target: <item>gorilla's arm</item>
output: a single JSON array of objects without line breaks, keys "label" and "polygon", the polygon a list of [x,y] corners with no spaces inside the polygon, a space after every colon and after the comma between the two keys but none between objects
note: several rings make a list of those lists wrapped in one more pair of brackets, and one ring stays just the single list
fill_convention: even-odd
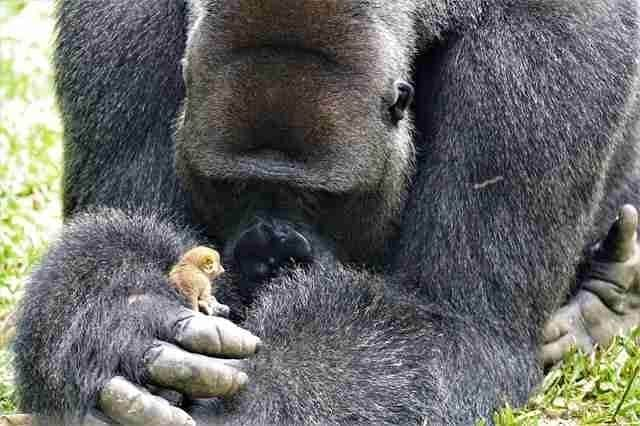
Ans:
[{"label": "gorilla's arm", "polygon": [[[391,281],[364,272],[324,266],[274,281],[264,292],[245,326],[262,338],[266,348],[253,361],[248,388],[224,406],[222,418],[210,417],[216,410],[209,407],[194,407],[192,413],[203,424],[261,425],[266,424],[415,424],[423,419],[429,424],[473,424],[478,417],[490,413],[486,410],[503,402],[502,398],[524,402],[527,390],[537,382],[532,364],[521,371],[524,375],[513,376],[513,365],[522,350],[515,336],[507,336],[492,329],[494,324],[478,324],[456,315],[446,307],[418,303],[413,295],[399,293]],[[466,388],[466,375],[480,378],[473,388]]]},{"label": "gorilla's arm", "polygon": [[[186,301],[169,282],[166,274],[186,250],[198,244],[188,230],[179,228],[155,214],[127,213],[114,209],[101,209],[78,215],[66,226],[60,240],[53,245],[31,277],[21,304],[15,345],[17,380],[23,410],[48,418],[44,424],[77,424],[76,415],[83,414],[96,405],[99,391],[116,376],[123,376],[135,383],[146,385],[150,383],[196,397],[230,395],[243,386],[247,379],[234,362],[213,358],[218,355],[228,358],[243,358],[255,352],[259,339],[222,318],[207,317],[183,307]],[[140,416],[151,424],[162,425],[157,416],[170,424],[188,424],[189,417],[181,410],[158,404],[143,395],[132,400],[116,417],[122,420]],[[110,412],[110,396],[103,392],[100,403]]]},{"label": "gorilla's arm", "polygon": [[185,33],[185,2],[181,0],[139,0],[133,1],[113,0],[97,2],[81,0],[60,0],[57,6],[57,22],[58,32],[54,57],[56,92],[64,124],[64,213],[66,218],[93,205],[123,208],[147,207],[151,211],[166,210],[176,213],[172,219],[188,220],[188,200],[178,183],[174,169],[174,146],[171,135],[173,122],[184,94],[184,84],[181,76],[180,59],[184,53]]},{"label": "gorilla's arm", "polygon": [[[473,353],[486,354],[475,367],[461,368],[473,355],[443,359],[440,369],[460,374],[456,387],[449,387],[450,417],[476,404],[473,389],[484,394],[496,378],[506,376],[513,380],[503,396],[516,401],[531,377],[537,375],[536,348],[546,318],[567,293],[582,250],[594,235],[594,217],[604,209],[604,188],[617,186],[616,177],[629,170],[623,164],[613,164],[613,154],[636,142],[625,134],[634,105],[632,92],[637,75],[637,14],[635,2],[590,2],[588,7],[576,2],[524,2],[490,12],[473,28],[451,37],[425,57],[418,71],[417,122],[424,137],[417,175],[405,214],[396,268],[409,274],[406,284],[418,288],[418,297],[454,311],[465,324],[476,324],[463,335],[474,340]],[[611,174],[610,167],[621,167],[622,171]],[[488,414],[489,405],[480,413]]]}]

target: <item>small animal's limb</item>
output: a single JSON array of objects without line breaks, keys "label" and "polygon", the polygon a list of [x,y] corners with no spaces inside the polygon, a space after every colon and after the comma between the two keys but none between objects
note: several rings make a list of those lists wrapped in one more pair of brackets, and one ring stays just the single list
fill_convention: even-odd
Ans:
[{"label": "small animal's limb", "polygon": [[212,315],[211,314],[208,310],[203,310],[203,308],[206,304],[203,300],[198,297],[199,296],[195,294],[191,297],[190,301],[192,309],[196,311],[201,311],[208,315]]},{"label": "small animal's limb", "polygon": [[198,301],[198,306],[200,311],[207,315],[214,316],[219,316],[223,317],[228,318],[230,312],[230,308],[226,305],[220,303],[212,296],[209,298],[202,299]]},{"label": "small animal's limb", "polygon": [[208,277],[195,266],[187,263],[181,260],[181,262],[173,268],[169,275],[170,282],[186,297],[189,302],[191,309],[197,311],[200,305],[200,301],[207,297],[211,290],[211,285]]},{"label": "small animal's limb", "polygon": [[197,312],[201,306],[201,302],[207,298],[211,290],[211,285],[208,277],[203,273],[199,271],[194,266],[188,265],[190,273],[183,278],[182,285],[182,289],[189,289],[191,300],[191,308]]},{"label": "small animal's limb", "polygon": [[212,295],[212,288],[211,284],[210,279],[205,276],[202,277],[206,280],[205,284],[199,288],[198,307],[200,311],[208,315],[213,315],[212,304],[212,300],[215,300]]},{"label": "small animal's limb", "polygon": [[227,318],[230,314],[230,310],[229,306],[226,305],[219,302],[218,302],[216,298],[212,296],[210,300],[210,305],[209,305],[212,312],[211,315],[220,316]]},{"label": "small animal's limb", "polygon": [[549,366],[561,360],[566,353],[574,346],[586,352],[592,351],[595,345],[607,345],[615,335],[623,334],[640,325],[640,248],[637,237],[638,211],[632,206],[628,205],[623,207],[603,242],[597,247],[588,269],[585,280],[577,294],[564,306],[555,313],[545,326],[543,333],[544,344],[541,350],[541,357],[545,365]]},{"label": "small animal's limb", "polygon": [[210,316],[214,314],[213,313],[210,306],[207,302],[203,300],[199,300],[198,302],[197,300],[197,305],[198,311]]}]

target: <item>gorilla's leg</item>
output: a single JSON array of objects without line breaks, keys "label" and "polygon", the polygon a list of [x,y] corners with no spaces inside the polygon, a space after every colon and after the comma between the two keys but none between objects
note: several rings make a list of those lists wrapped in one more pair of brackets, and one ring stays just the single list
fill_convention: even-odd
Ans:
[{"label": "gorilla's leg", "polygon": [[544,345],[541,351],[541,356],[546,366],[556,363],[574,346],[588,353],[597,345],[606,345],[616,335],[628,332],[633,328],[640,325],[640,246],[637,239],[638,211],[632,206],[628,205],[623,207],[605,239],[598,245],[588,266],[586,278],[578,292],[569,302],[554,314],[544,329]]}]

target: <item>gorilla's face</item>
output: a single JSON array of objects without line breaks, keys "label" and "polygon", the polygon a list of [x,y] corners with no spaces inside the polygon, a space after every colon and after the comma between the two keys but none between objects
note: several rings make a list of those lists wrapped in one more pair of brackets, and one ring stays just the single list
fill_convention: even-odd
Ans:
[{"label": "gorilla's face", "polygon": [[410,118],[398,119],[392,108],[398,93],[393,81],[408,78],[409,66],[405,32],[412,24],[396,17],[386,20],[385,11],[390,6],[364,7],[357,1],[290,0],[286,1],[229,1],[200,0],[191,4],[192,20],[184,63],[186,97],[177,130],[177,168],[193,195],[195,207],[215,238],[227,239],[229,230],[236,229],[256,215],[275,215],[317,227],[351,258],[377,254],[393,229],[403,202],[413,157]]}]

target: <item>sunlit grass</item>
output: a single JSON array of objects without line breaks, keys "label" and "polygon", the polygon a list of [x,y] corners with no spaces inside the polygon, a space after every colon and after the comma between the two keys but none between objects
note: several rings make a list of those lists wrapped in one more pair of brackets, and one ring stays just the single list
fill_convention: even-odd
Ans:
[{"label": "sunlit grass", "polygon": [[60,227],[60,185],[61,160],[60,125],[52,94],[50,58],[50,42],[52,35],[52,20],[47,17],[53,2],[2,0],[0,8],[0,238],[0,315],[17,300],[26,274],[38,257],[49,238]]},{"label": "sunlit grass", "polygon": [[506,409],[496,416],[496,423],[502,426],[525,425],[600,425],[608,424],[629,425],[640,425],[640,377],[637,377],[640,364],[640,348],[637,344],[640,340],[640,329],[627,338],[617,337],[609,347],[593,354],[587,355],[575,351],[565,357],[565,361],[546,376],[539,392],[533,396],[526,408],[518,410]]},{"label": "sunlit grass", "polygon": [[[50,60],[50,42],[52,35],[52,21],[49,16],[53,3],[48,1],[33,1],[1,0],[0,5],[0,321],[14,307],[21,294],[25,278],[50,238],[60,227],[60,188],[61,156],[60,125],[53,99]],[[15,408],[9,352],[0,349],[0,413],[12,412]]]}]

